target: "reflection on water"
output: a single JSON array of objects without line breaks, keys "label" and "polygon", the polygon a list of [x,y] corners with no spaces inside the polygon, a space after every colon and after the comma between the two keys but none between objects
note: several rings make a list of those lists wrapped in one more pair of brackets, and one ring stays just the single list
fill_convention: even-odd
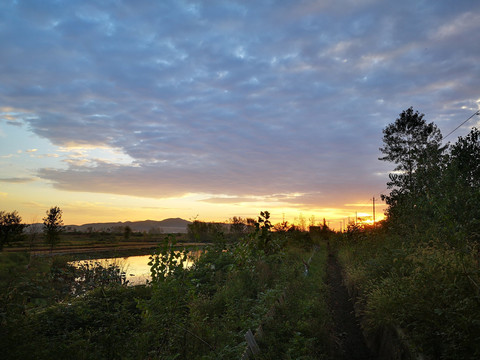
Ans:
[{"label": "reflection on water", "polygon": [[[111,258],[103,258],[91,259],[100,262],[102,265],[107,266],[111,264],[117,265],[120,269],[126,273],[126,279],[129,283],[129,285],[140,285],[144,284],[151,279],[150,272],[150,267],[148,264],[151,255],[143,255],[139,256],[135,256]],[[194,251],[189,251],[187,262],[187,267],[189,267],[193,264],[194,260],[198,258],[203,251],[201,250]],[[72,262],[75,265],[84,262],[84,260]]]}]

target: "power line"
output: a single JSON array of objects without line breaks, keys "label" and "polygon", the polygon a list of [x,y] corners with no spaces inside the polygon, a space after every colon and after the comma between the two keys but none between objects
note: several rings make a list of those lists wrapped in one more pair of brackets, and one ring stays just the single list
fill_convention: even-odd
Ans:
[{"label": "power line", "polygon": [[468,118],[454,129],[443,138],[444,139],[445,139],[449,136],[459,128],[467,122],[473,117],[476,115],[480,115],[480,111],[477,111],[474,113]]}]

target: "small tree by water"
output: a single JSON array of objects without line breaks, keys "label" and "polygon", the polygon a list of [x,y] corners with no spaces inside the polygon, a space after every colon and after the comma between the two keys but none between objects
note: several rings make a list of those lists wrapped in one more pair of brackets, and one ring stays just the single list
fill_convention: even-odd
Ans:
[{"label": "small tree by water", "polygon": [[62,215],[62,210],[56,206],[51,208],[46,212],[47,216],[43,218],[43,230],[45,237],[45,242],[50,246],[51,251],[55,245],[57,245],[60,239],[60,234],[62,231],[63,224]]}]

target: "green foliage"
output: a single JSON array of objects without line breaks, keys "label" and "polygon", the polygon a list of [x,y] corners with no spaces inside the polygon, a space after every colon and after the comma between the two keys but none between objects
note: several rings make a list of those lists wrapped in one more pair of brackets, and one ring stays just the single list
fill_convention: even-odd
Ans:
[{"label": "green foliage", "polygon": [[402,113],[398,119],[384,129],[384,147],[380,149],[385,155],[381,160],[391,161],[397,165],[394,172],[390,174],[390,180],[387,184],[391,190],[389,195],[381,195],[388,205],[386,225],[398,234],[421,241],[428,241],[433,238],[439,241],[447,242],[453,246],[462,246],[466,240],[479,242],[480,238],[480,211],[478,205],[480,198],[480,132],[474,127],[466,137],[460,137],[456,143],[450,146],[441,146],[441,133],[433,123],[427,124],[421,115],[410,108]]},{"label": "green foliage", "polygon": [[440,187],[441,193],[432,200],[438,213],[442,218],[445,230],[450,234],[456,235],[457,239],[466,238],[471,241],[480,243],[480,208],[478,205],[480,202],[480,131],[474,127],[466,137],[460,137],[456,143],[452,146],[451,151],[450,160],[444,174],[441,179]]},{"label": "green foliage", "polygon": [[360,241],[352,241],[346,235],[339,245],[339,257],[345,269],[347,285],[353,293],[357,295],[364,312],[363,325],[368,334],[376,334],[386,329],[399,328],[405,332],[405,338],[412,351],[437,359],[475,359],[480,353],[480,324],[478,320],[480,316],[480,273],[478,253],[478,247],[475,243],[466,245],[460,250],[446,244],[432,241],[413,243],[402,238],[372,230],[366,232]]},{"label": "green foliage", "polygon": [[386,183],[390,191],[390,195],[382,195],[382,199],[390,206],[387,211],[388,219],[400,234],[419,232],[432,217],[431,209],[425,206],[428,202],[427,197],[436,192],[438,180],[443,170],[446,159],[445,153],[446,147],[441,145],[442,137],[440,130],[432,123],[427,124],[422,115],[410,108],[400,114],[399,118],[383,130],[384,135],[383,139],[384,145],[380,150],[386,155],[379,160],[394,162],[396,166],[393,172],[389,174],[390,181]]},{"label": "green foliage", "polygon": [[[32,257],[18,254],[0,257],[0,275],[2,275],[0,345],[9,350],[6,359],[22,358],[125,359],[239,359],[245,349],[245,334],[248,329],[255,331],[261,323],[269,329],[265,342],[261,342],[263,358],[279,358],[283,351],[290,358],[327,358],[329,342],[325,298],[326,291],[323,284],[326,254],[324,249],[313,257],[310,275],[304,276],[304,262],[312,254],[302,241],[289,239],[294,233],[272,233],[268,212],[262,212],[255,231],[233,242],[219,233],[191,267],[187,261],[187,251],[176,248],[176,238],[170,235],[150,258],[152,281],[146,286],[126,288],[124,275],[118,267],[101,264],[93,261],[74,267],[64,257]],[[32,339],[26,343],[16,339]],[[299,246],[287,247],[288,242]]]},{"label": "green foliage", "polygon": [[62,210],[56,206],[49,209],[46,213],[47,215],[43,219],[43,229],[46,243],[53,249],[54,246],[57,245],[60,239],[60,234],[62,230],[63,223],[62,216]]},{"label": "green foliage", "polygon": [[460,137],[457,142],[448,148],[440,146],[441,134],[433,123],[427,125],[421,114],[410,109],[402,113],[399,119],[384,130],[384,147],[380,149],[385,155],[382,159],[398,164],[387,185],[393,190],[385,198],[388,206],[386,223],[379,229],[360,228],[352,226],[338,238],[339,257],[345,269],[347,286],[357,296],[364,311],[364,327],[372,336],[386,329],[401,329],[408,347],[415,353],[422,353],[431,359],[474,359],[480,356],[480,278],[479,256],[480,228],[480,132],[474,127],[466,137]]},{"label": "green foliage", "polygon": [[324,217],[322,225],[318,226],[313,226],[313,225],[309,227],[309,232],[313,242],[317,244],[323,243],[327,243],[334,234],[334,231],[329,228],[327,224],[326,220]]},{"label": "green foliage", "polygon": [[237,241],[246,236],[252,231],[253,226],[251,225],[255,223],[255,219],[244,219],[240,217],[233,217],[230,221],[230,226],[229,230],[230,230],[229,234],[232,239],[232,240]]},{"label": "green foliage", "polygon": [[[255,329],[270,310],[288,283],[299,277],[304,280],[302,258],[285,250],[284,246],[291,234],[279,236],[271,231],[271,225],[268,212],[262,212],[253,233],[233,243],[217,238],[201,255],[190,268],[184,267],[186,255],[173,249],[174,239],[159,249],[152,259],[152,298],[140,303],[145,318],[142,329],[142,343],[145,350],[141,357],[168,359],[172,358],[185,359],[195,358],[210,359],[239,359],[245,348],[244,335],[248,329]],[[297,321],[301,322],[302,312],[310,306],[306,305],[296,312]],[[312,322],[310,337],[314,337],[319,330]],[[324,267],[320,264],[317,281],[324,275]],[[296,291],[292,289],[291,294],[293,304],[297,304]],[[290,335],[294,336],[297,325],[292,325]],[[321,295],[316,305],[325,304]],[[274,327],[271,332],[272,336],[280,328]],[[311,287],[319,286],[313,280]],[[296,336],[297,343],[303,340]],[[146,344],[156,344],[153,348]]]},{"label": "green foliage", "polygon": [[24,314],[29,310],[49,306],[58,302],[65,301],[72,297],[77,297],[97,288],[103,288],[115,285],[126,285],[125,274],[116,264],[104,265],[97,261],[85,261],[75,266],[65,257],[56,256],[52,257],[44,257],[32,256],[27,253],[4,253],[0,258],[0,313],[4,319]]},{"label": "green foliage", "polygon": [[216,223],[212,223],[196,220],[187,226],[188,239],[193,242],[201,242],[208,243],[213,242],[220,237],[223,237],[222,228],[221,224]]},{"label": "green foliage", "polygon": [[188,257],[188,252],[185,248],[180,251],[174,248],[177,242],[175,235],[169,234],[164,240],[162,246],[158,248],[150,258],[148,265],[151,267],[151,280],[154,285],[170,280],[173,278],[180,278],[184,276],[186,269],[186,264]]},{"label": "green foliage", "polygon": [[[137,300],[151,296],[148,288],[142,287],[127,288],[123,287],[110,287],[108,288],[101,288],[89,293],[83,297],[72,300],[68,303],[64,303],[52,306],[25,319],[23,331],[32,335],[27,342],[19,341],[10,336],[8,359],[24,358],[47,359],[58,358],[81,359],[103,359],[136,358],[136,335],[142,321],[141,312],[137,307]],[[16,336],[25,335],[16,331]]]},{"label": "green foliage", "polygon": [[51,304],[60,296],[56,291],[51,271],[51,259],[30,257],[28,253],[2,253],[0,257],[0,315],[4,322],[12,319],[16,319],[30,309]]},{"label": "green foliage", "polygon": [[331,319],[326,300],[328,293],[325,282],[325,273],[327,254],[324,244],[320,249],[313,254],[310,266],[309,276],[300,275],[299,259],[308,254],[299,250],[290,253],[286,261],[290,274],[286,275],[289,280],[284,292],[284,296],[281,301],[275,303],[275,313],[271,316],[267,316],[263,326],[264,337],[258,342],[262,351],[259,355],[259,359],[327,359],[332,358],[332,340],[328,330],[331,325]]},{"label": "green foliage", "polygon": [[150,290],[143,292],[141,288],[125,288],[124,274],[115,265],[104,266],[97,262],[88,262],[75,268],[65,257],[43,257],[31,256],[26,253],[2,253],[0,257],[0,347],[8,349],[5,359],[32,358],[40,359],[63,358],[108,359],[120,357],[126,344],[125,339],[133,324],[138,324],[141,320],[140,311],[136,307],[137,303],[135,298],[149,294]]},{"label": "green foliage", "polygon": [[251,234],[250,239],[250,243],[254,248],[263,252],[268,255],[279,253],[283,249],[286,244],[286,239],[284,235],[279,233],[280,236],[276,236],[276,234],[272,232],[274,228],[270,220],[270,213],[267,211],[262,211],[259,216],[257,222],[255,222],[255,231]]},{"label": "green foliage", "polygon": [[291,226],[287,233],[288,237],[288,245],[290,246],[303,248],[307,250],[311,249],[313,245],[313,240],[310,233],[309,232],[301,231],[297,228],[293,226]]},{"label": "green foliage", "polygon": [[[379,150],[386,155],[379,160],[389,161],[398,165],[395,168],[396,173],[390,174],[390,182],[386,184],[390,187],[396,187],[402,189],[398,195],[404,192],[415,193],[420,191],[414,177],[415,173],[423,168],[427,168],[438,163],[438,160],[441,156],[445,148],[441,146],[442,136],[440,130],[432,123],[427,124],[425,120],[423,119],[424,115],[414,111],[412,107],[402,112],[393,124],[388,125],[383,131],[384,136],[383,138],[384,146]],[[396,193],[387,198],[387,202],[395,200]]]},{"label": "green foliage", "polygon": [[[99,288],[108,287],[114,285],[120,285],[124,286],[128,285],[128,280],[126,280],[126,274],[117,263],[106,263],[106,264],[96,260],[92,260],[88,261],[82,261],[75,267],[68,265],[64,268],[52,267],[52,270],[60,273],[54,277],[58,278],[62,275],[66,275],[70,281],[62,281],[70,286],[70,293],[77,295],[82,295],[94,289]],[[71,280],[72,274],[75,279]]]},{"label": "green foliage", "polygon": [[478,267],[473,265],[471,257],[450,249],[444,249],[432,244],[419,246],[413,249],[405,249],[405,255],[400,264],[393,267],[388,276],[370,287],[366,311],[368,321],[366,325],[372,328],[379,325],[396,325],[408,331],[410,338],[416,349],[430,355],[434,358],[454,358],[458,359],[477,358],[480,354],[480,325],[478,321],[480,297],[477,283],[480,279]]},{"label": "green foliage", "polygon": [[17,211],[10,212],[0,211],[0,251],[3,250],[4,245],[8,245],[12,242],[18,241],[23,239],[23,231],[26,225],[21,223],[22,220]]},{"label": "green foliage", "polygon": [[131,230],[130,226],[125,226],[123,230],[123,236],[125,241],[128,241],[129,240],[132,233],[132,228]]}]

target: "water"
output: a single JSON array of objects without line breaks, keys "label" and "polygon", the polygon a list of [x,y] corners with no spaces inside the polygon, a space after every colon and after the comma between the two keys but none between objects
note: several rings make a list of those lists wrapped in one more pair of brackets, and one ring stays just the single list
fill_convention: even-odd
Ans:
[{"label": "water", "polygon": [[[151,255],[142,255],[138,256],[134,256],[110,258],[100,258],[89,260],[81,260],[72,262],[75,266],[86,261],[93,261],[98,262],[103,266],[107,266],[113,264],[119,266],[120,270],[125,272],[129,285],[142,285],[151,279],[150,267],[148,264]],[[187,263],[187,267],[190,267],[193,263],[200,255],[202,251],[199,250],[189,252]]]}]

